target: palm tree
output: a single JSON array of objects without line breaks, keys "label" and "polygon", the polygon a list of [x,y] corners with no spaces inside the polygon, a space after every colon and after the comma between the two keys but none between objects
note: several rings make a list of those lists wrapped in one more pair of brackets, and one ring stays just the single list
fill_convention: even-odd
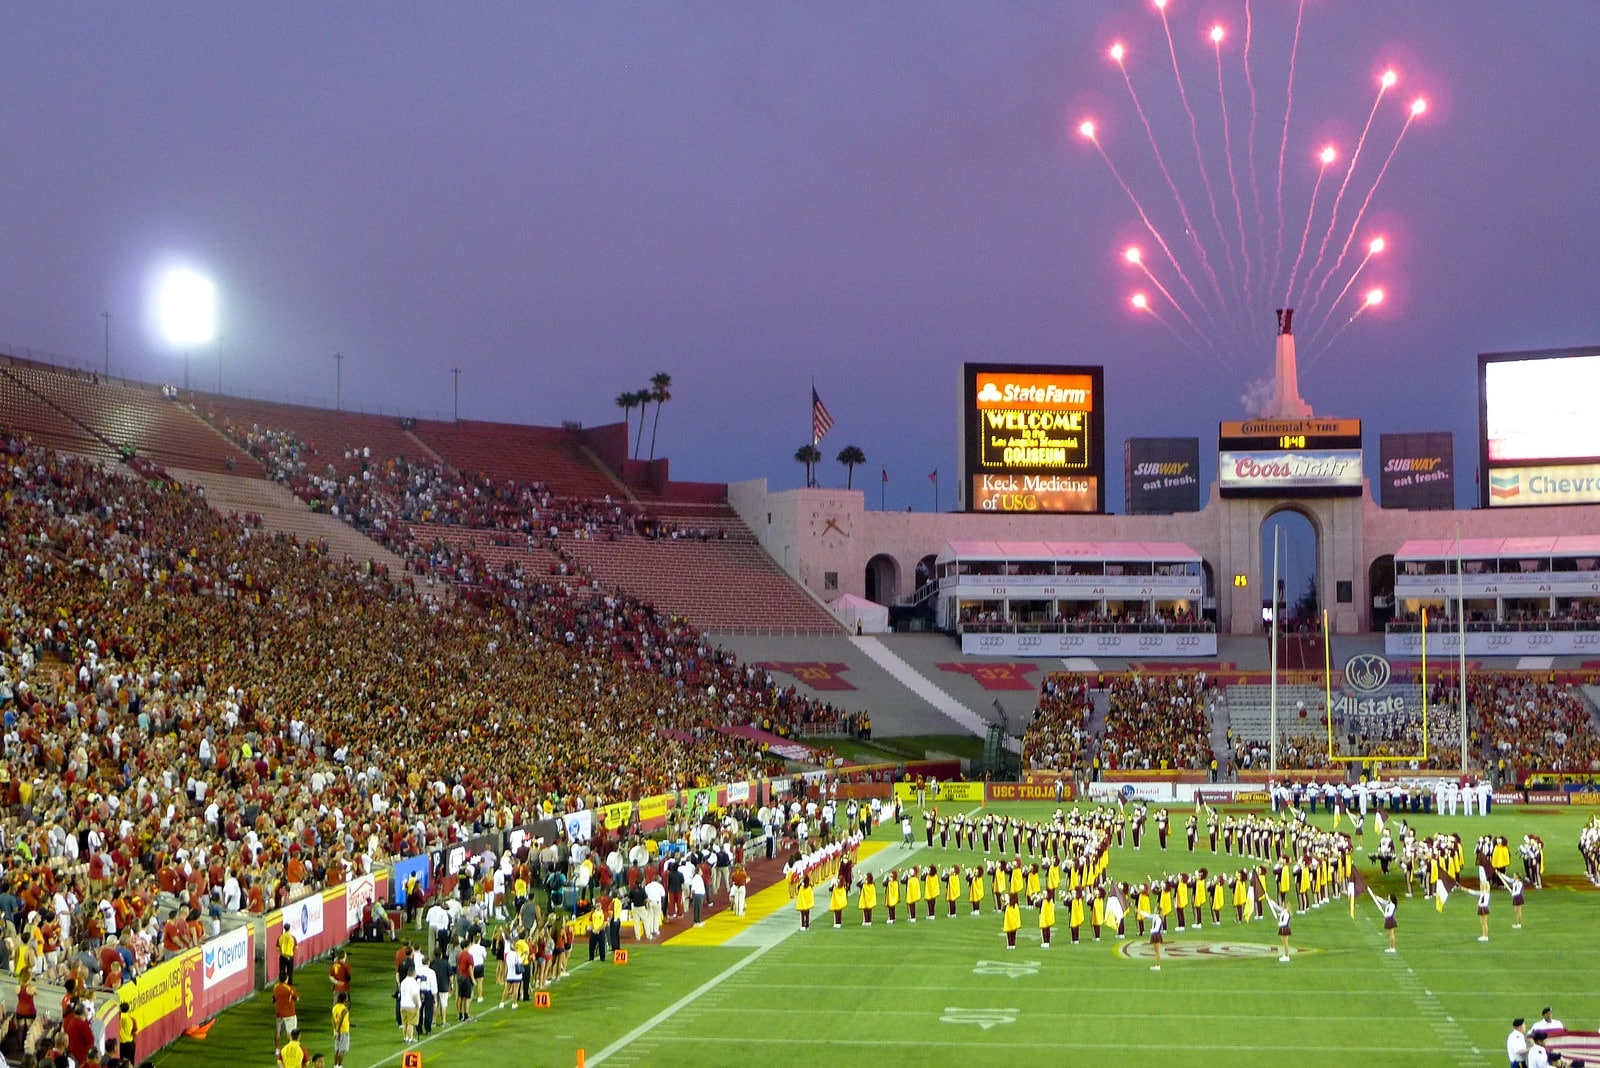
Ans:
[{"label": "palm tree", "polygon": [[637,436],[635,438],[634,457],[635,461],[642,442],[643,426],[645,415],[645,409],[651,399],[651,392],[647,388],[631,393],[635,405],[639,407],[641,414],[641,420]]},{"label": "palm tree", "polygon": [[627,391],[618,395],[615,401],[616,405],[624,411],[625,421],[625,428],[631,428],[631,411],[636,405],[635,394],[631,391]]},{"label": "palm tree", "polygon": [[821,461],[822,455],[817,447],[813,444],[807,444],[800,447],[796,452],[794,457],[796,461],[805,465],[806,473],[806,486],[810,489],[814,484],[813,473],[813,466]]},{"label": "palm tree", "polygon": [[656,433],[659,423],[659,416],[662,404],[671,399],[670,387],[671,383],[671,376],[663,372],[652,376],[649,397],[657,404],[652,429],[651,450],[650,457],[653,462],[655,449]]},{"label": "palm tree", "polygon": [[836,460],[847,468],[847,489],[853,488],[853,467],[859,465],[865,465],[866,457],[862,449],[853,445],[849,445],[840,450]]}]

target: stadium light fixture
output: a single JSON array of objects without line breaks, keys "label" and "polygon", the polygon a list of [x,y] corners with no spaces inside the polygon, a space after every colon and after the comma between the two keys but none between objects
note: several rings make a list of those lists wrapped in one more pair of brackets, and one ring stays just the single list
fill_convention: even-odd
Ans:
[{"label": "stadium light fixture", "polygon": [[189,358],[194,348],[211,342],[216,338],[217,298],[215,283],[190,267],[173,267],[163,275],[157,289],[157,319],[161,333],[170,345],[182,351],[184,356],[184,388],[189,389]]}]

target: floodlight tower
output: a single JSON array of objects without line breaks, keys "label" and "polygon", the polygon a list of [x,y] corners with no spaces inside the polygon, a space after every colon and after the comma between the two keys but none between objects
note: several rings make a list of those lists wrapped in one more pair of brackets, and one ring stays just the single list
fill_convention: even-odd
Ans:
[{"label": "floodlight tower", "polygon": [[217,310],[216,288],[212,281],[191,268],[179,267],[170,270],[163,276],[158,296],[158,316],[162,332],[169,344],[183,352],[184,364],[184,390],[190,390],[190,358],[194,347],[210,343],[215,337]]}]

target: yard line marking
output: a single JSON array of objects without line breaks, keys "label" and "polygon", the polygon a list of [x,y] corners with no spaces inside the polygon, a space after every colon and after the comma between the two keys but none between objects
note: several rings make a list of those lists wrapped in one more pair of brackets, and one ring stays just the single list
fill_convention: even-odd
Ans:
[{"label": "yard line marking", "polygon": [[[627,1048],[639,1039],[652,1032],[663,1041],[673,1040],[659,1032],[659,1026],[675,1016],[702,996],[716,989],[722,983],[757,961],[768,952],[794,935],[798,928],[789,926],[787,932],[754,947],[751,952],[674,1003],[598,1052],[586,1058],[588,1064],[599,1065]],[[775,914],[755,923],[754,927],[767,928],[774,924]],[[886,856],[887,850],[879,850],[870,860],[877,862],[893,859]],[[912,857],[927,847],[918,845],[908,854],[898,854],[902,858]],[[981,806],[968,811],[968,817],[980,811]],[[864,863],[862,867],[874,867],[872,863]]]}]

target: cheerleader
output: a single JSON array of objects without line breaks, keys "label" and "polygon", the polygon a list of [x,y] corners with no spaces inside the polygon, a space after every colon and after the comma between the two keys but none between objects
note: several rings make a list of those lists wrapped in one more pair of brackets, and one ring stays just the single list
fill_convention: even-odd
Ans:
[{"label": "cheerleader", "polygon": [[1386,901],[1374,891],[1369,888],[1368,893],[1383,916],[1383,926],[1389,943],[1385,953],[1396,953],[1395,943],[1397,924],[1397,898],[1392,893]]},{"label": "cheerleader", "polygon": [[905,877],[905,899],[909,916],[909,922],[913,924],[917,922],[918,905],[922,899],[922,882],[917,870],[913,867]]},{"label": "cheerleader", "polygon": [[1499,879],[1506,887],[1511,896],[1511,902],[1514,908],[1514,922],[1511,929],[1521,929],[1525,885],[1522,879],[1513,876],[1509,878],[1502,874]]},{"label": "cheerleader", "polygon": [[1210,907],[1213,925],[1220,928],[1220,919],[1225,902],[1226,884],[1226,877],[1219,873],[1212,882],[1210,897]]},{"label": "cheerleader", "polygon": [[1182,873],[1174,879],[1174,904],[1177,920],[1177,930],[1182,933],[1185,929],[1185,912],[1189,905],[1189,884],[1186,876]]},{"label": "cheerleader", "polygon": [[[1041,948],[1049,949],[1051,945],[1051,933],[1056,920],[1056,904],[1053,894],[1046,894],[1041,897],[1040,902],[1039,924],[1041,933]],[[1074,931],[1074,941],[1076,941],[1076,931]]]},{"label": "cheerleader", "polygon": [[1491,893],[1491,886],[1485,881],[1479,881],[1477,893],[1477,911],[1480,922],[1481,931],[1478,941],[1483,942],[1489,942],[1489,924]]},{"label": "cheerleader", "polygon": [[1007,949],[1013,951],[1016,947],[1017,932],[1021,927],[1020,914],[1020,909],[1016,895],[1011,895],[1003,911],[1003,932],[1007,940]]},{"label": "cheerleader", "polygon": [[891,869],[886,876],[884,894],[888,917],[887,921],[888,925],[894,925],[896,918],[896,911],[901,901],[901,881],[897,871]]},{"label": "cheerleader", "polygon": [[1292,932],[1291,925],[1291,914],[1289,910],[1268,899],[1268,903],[1271,907],[1278,924],[1278,931],[1281,948],[1279,962],[1286,963],[1290,961],[1290,949],[1289,940]]},{"label": "cheerleader", "polygon": [[1140,909],[1139,914],[1139,920],[1142,929],[1144,920],[1148,919],[1151,924],[1149,940],[1153,950],[1156,962],[1150,970],[1161,971],[1162,949],[1164,938],[1165,920],[1157,913],[1153,913]]},{"label": "cheerleader", "polygon": [[1007,877],[1006,865],[996,861],[993,868],[993,881],[992,890],[994,902],[994,911],[999,912],[1003,911]]},{"label": "cheerleader", "polygon": [[968,881],[968,896],[970,907],[970,915],[975,916],[979,915],[981,911],[981,906],[984,896],[984,877],[988,870],[987,865],[983,867],[974,866],[968,869],[967,875]]},{"label": "cheerleader", "polygon": [[864,879],[859,885],[859,892],[857,904],[862,914],[862,926],[872,926],[872,913],[877,904],[878,893],[873,874],[869,872],[865,875]]},{"label": "cheerleader", "polygon": [[927,919],[930,923],[935,920],[938,906],[940,887],[940,880],[937,868],[931,865],[927,868],[924,878],[923,896],[926,902]]},{"label": "cheerleader", "polygon": [[961,869],[956,866],[952,866],[947,873],[946,885],[947,917],[954,918],[957,914],[958,901],[960,897],[960,885]]}]

